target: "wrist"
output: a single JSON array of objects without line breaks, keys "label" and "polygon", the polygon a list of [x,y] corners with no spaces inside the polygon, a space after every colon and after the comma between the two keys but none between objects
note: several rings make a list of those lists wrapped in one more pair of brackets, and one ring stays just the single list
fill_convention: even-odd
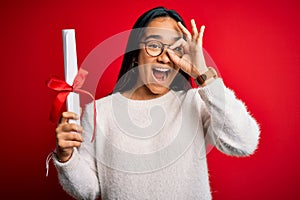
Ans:
[{"label": "wrist", "polygon": [[62,163],[64,163],[68,161],[69,161],[72,156],[73,152],[73,148],[71,151],[71,153],[63,152],[59,150],[56,149],[54,152],[54,155],[57,160]]},{"label": "wrist", "polygon": [[218,78],[218,75],[215,69],[211,67],[208,67],[206,71],[200,74],[194,79],[196,84],[198,85],[196,86],[200,86],[202,87],[213,81],[214,79]]},{"label": "wrist", "polygon": [[207,66],[206,68],[201,70],[196,67],[193,67],[192,71],[190,75],[193,79],[195,79],[203,73],[207,71],[208,70]]}]

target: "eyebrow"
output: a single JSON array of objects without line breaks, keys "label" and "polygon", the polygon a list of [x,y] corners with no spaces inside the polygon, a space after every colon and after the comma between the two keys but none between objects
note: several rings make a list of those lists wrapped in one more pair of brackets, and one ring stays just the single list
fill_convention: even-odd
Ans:
[{"label": "eyebrow", "polygon": [[[150,35],[146,37],[145,40],[147,41],[149,39],[162,39],[162,36],[160,35]],[[178,36],[180,37],[176,37],[172,38],[175,40],[173,41],[176,41],[182,38],[183,37]]]}]

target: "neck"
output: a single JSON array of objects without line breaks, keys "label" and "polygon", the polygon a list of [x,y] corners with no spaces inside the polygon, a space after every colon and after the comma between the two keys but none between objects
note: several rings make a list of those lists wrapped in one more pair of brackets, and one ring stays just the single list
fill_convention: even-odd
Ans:
[{"label": "neck", "polygon": [[150,87],[146,85],[138,78],[138,79],[134,87],[129,90],[121,94],[127,98],[134,100],[148,100],[160,97],[166,94],[171,89],[167,88],[163,88],[165,89],[160,88],[159,90],[155,89],[153,91],[153,88],[151,89],[150,90],[151,86]]},{"label": "neck", "polygon": [[135,100],[148,100],[152,99],[157,98],[164,95],[165,94],[156,94],[151,92],[147,87],[147,86],[144,85],[137,88],[135,87],[129,90],[122,93],[122,95],[130,99]]}]

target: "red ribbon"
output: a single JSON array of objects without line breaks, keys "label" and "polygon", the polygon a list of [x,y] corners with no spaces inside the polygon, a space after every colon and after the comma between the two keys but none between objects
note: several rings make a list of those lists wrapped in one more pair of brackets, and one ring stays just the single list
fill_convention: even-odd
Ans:
[{"label": "red ribbon", "polygon": [[55,76],[53,76],[48,80],[47,85],[49,88],[59,92],[56,97],[52,106],[50,117],[50,121],[56,123],[59,119],[61,115],[61,110],[66,100],[66,99],[70,92],[74,92],[86,94],[90,96],[93,100],[94,106],[94,129],[92,139],[91,141],[93,141],[95,136],[96,124],[96,118],[97,114],[96,109],[96,104],[95,99],[93,95],[87,91],[81,89],[82,86],[85,80],[88,73],[85,69],[80,69],[74,80],[74,82],[72,86],[60,79]]}]

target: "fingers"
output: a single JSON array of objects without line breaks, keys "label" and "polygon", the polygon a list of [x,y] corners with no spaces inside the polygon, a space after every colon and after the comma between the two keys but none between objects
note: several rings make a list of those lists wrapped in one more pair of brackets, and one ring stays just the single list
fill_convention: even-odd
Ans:
[{"label": "fingers", "polygon": [[80,146],[80,143],[84,141],[84,140],[81,134],[76,133],[64,132],[59,133],[61,134],[57,134],[57,143],[60,148],[64,148],[75,147],[73,146],[68,146],[71,144],[76,144],[75,148],[76,147]]},{"label": "fingers", "polygon": [[194,19],[191,20],[192,34],[189,32],[187,28],[182,25],[182,23],[178,22],[179,27],[185,35],[188,41],[192,40],[202,44],[203,42],[203,36],[205,27],[203,24],[200,28],[200,30],[199,32],[196,24],[196,23]]},{"label": "fingers", "polygon": [[82,135],[83,131],[83,128],[80,126],[76,124],[71,124],[65,123],[67,124],[60,124],[56,129],[56,135],[57,145],[59,149],[61,149],[73,147],[79,147],[81,143],[82,141],[83,143],[84,139]]},{"label": "fingers", "polygon": [[71,156],[73,151],[73,147],[80,147],[82,142],[84,141],[84,139],[82,135],[83,129],[82,127],[76,124],[62,123],[61,122],[56,129],[56,147],[57,157],[61,162],[65,162],[70,159]]},{"label": "fingers", "polygon": [[61,124],[57,127],[56,132],[70,132],[83,133],[83,128],[80,126],[76,124],[72,124],[64,123],[66,124]]},{"label": "fingers", "polygon": [[[56,131],[56,135],[57,139],[72,140],[83,141],[83,138],[81,134],[83,133],[83,128],[79,125],[75,124],[71,124],[65,123],[67,124],[62,124],[58,125],[55,131]],[[62,136],[64,137],[61,137]]]},{"label": "fingers", "polygon": [[[72,148],[75,147],[79,147],[81,146],[81,142],[77,141],[65,140],[59,140],[57,143],[57,150],[58,148],[60,152],[65,152],[62,154],[65,154],[64,156],[68,156],[69,158],[69,155],[65,155],[67,154],[71,154],[72,153]],[[69,153],[66,153],[66,150],[71,150]]]},{"label": "fingers", "polygon": [[79,145],[75,142],[83,142],[83,138],[81,134],[83,133],[83,129],[82,126],[78,125],[79,124],[68,123],[68,120],[71,119],[77,120],[79,118],[75,113],[71,112],[63,112],[62,114],[61,123],[59,124],[58,125],[55,131],[56,131],[56,137],[58,144],[58,146],[62,148],[68,148],[68,146],[60,145],[59,144],[63,143],[67,141],[74,141],[77,147]]},{"label": "fingers", "polygon": [[57,159],[61,162],[65,162],[68,161],[71,157],[73,152],[73,148],[76,147],[80,147],[83,140],[80,134],[75,134],[68,132],[64,133],[62,133],[57,135],[56,150],[56,155]]},{"label": "fingers", "polygon": [[200,32],[197,38],[196,39],[197,43],[201,44],[202,47],[203,42],[203,38],[205,27],[203,24],[200,29]]},{"label": "fingers", "polygon": [[83,129],[80,125],[71,123],[72,124],[68,123],[68,120],[72,119],[75,120],[79,119],[79,117],[76,113],[70,112],[63,112],[61,117],[61,121],[58,125],[55,131],[57,135],[63,132],[78,133],[83,133]]},{"label": "fingers", "polygon": [[196,40],[198,36],[198,32],[196,24],[194,19],[191,20],[191,24],[192,30],[193,40]]},{"label": "fingers", "polygon": [[191,70],[188,70],[192,68],[192,64],[184,57],[181,58],[176,55],[172,50],[168,49],[167,48],[167,52],[170,58],[175,64],[176,65],[184,71],[189,74]]},{"label": "fingers", "polygon": [[71,123],[69,123],[69,120],[78,120],[79,116],[75,113],[71,112],[63,112],[61,116],[61,119],[55,131],[56,133],[56,155],[59,160],[59,161],[64,162],[70,159],[71,156],[73,151],[73,147],[80,147],[81,144],[84,140],[82,136],[83,130],[83,128],[79,125]]},{"label": "fingers", "polygon": [[192,38],[191,34],[188,30],[188,29],[185,28],[181,22],[178,22],[179,27],[185,35],[188,41],[192,40]]},{"label": "fingers", "polygon": [[176,66],[181,69],[186,73],[190,75],[191,77],[195,78],[199,75],[199,71],[196,66],[192,64],[188,55],[186,53],[184,56],[180,57],[175,54],[172,50],[168,49],[167,48],[167,52],[169,56],[169,57]]},{"label": "fingers", "polygon": [[170,50],[171,48],[172,50],[176,48],[181,46],[182,47],[183,47],[184,52],[188,52],[189,50],[189,48],[187,42],[182,38],[178,40],[170,46]]},{"label": "fingers", "polygon": [[76,113],[70,112],[63,112],[61,116],[60,124],[61,123],[67,123],[69,120],[70,119],[78,120],[79,118],[79,117]]}]

